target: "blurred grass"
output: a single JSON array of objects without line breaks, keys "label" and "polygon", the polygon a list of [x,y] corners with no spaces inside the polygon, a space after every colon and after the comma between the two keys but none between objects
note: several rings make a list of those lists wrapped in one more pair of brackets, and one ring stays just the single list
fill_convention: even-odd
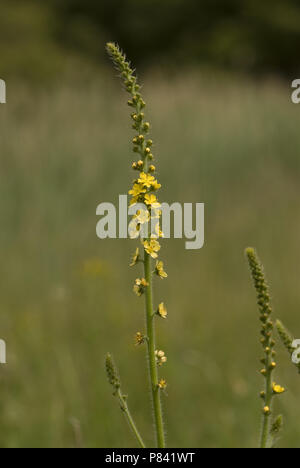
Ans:
[{"label": "blurred grass", "polygon": [[[127,192],[131,178],[130,130],[125,94],[120,92],[118,82],[106,74],[83,86],[67,83],[46,92],[10,83],[8,103],[0,108],[0,199],[2,260],[0,264],[0,337],[7,341],[8,365],[0,368],[0,447],[71,447],[75,444],[70,418],[80,420],[85,447],[129,447],[134,443],[106,381],[103,366],[104,353],[111,350],[118,364],[131,409],[149,445],[152,427],[143,350],[133,347],[133,334],[143,326],[143,303],[138,301],[131,291],[136,272],[129,272],[128,262],[135,245],[131,241],[113,240],[101,241],[96,238],[96,206],[103,201],[117,202],[118,195]],[[184,251],[184,241],[164,241],[162,254],[167,266],[169,281],[157,285],[156,300],[165,300],[169,310],[169,321],[159,326],[159,342],[170,358],[163,372],[169,383],[165,407],[169,447],[252,447],[257,445],[260,417],[260,402],[257,396],[262,384],[259,371],[260,346],[258,340],[259,324],[254,295],[243,253],[245,246],[255,245],[264,261],[273,292],[276,313],[299,338],[298,308],[300,303],[298,242],[300,233],[299,196],[300,159],[299,108],[291,104],[289,87],[275,81],[253,82],[232,77],[207,77],[191,72],[182,77],[161,78],[156,72],[146,83],[144,89],[148,104],[163,191],[160,198],[166,201],[206,202],[206,245],[202,251]],[[298,396],[300,381],[284,352],[280,352],[278,379],[290,391],[278,401],[278,409],[285,415],[285,429],[280,444],[284,447],[297,447],[300,435]]]}]

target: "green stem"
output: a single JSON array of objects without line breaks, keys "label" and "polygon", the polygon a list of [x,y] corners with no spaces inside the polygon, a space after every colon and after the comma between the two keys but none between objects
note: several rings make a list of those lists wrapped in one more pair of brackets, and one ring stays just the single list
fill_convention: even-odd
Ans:
[{"label": "green stem", "polygon": [[[270,437],[270,414],[265,414],[263,417],[262,429],[261,438],[261,447],[262,449],[271,448],[269,447]],[[269,407],[271,411],[273,393],[272,390],[272,372],[269,370],[266,372],[268,372],[266,376],[265,401],[265,405]],[[268,356],[267,360],[267,364],[266,368],[269,369],[270,363],[270,359]]]},{"label": "green stem", "polygon": [[129,410],[126,400],[122,394],[120,389],[118,389],[118,397],[120,402],[121,408],[121,409],[124,413],[129,424],[141,448],[145,448],[145,445],[141,436],[137,428]]},{"label": "green stem", "polygon": [[152,272],[151,257],[145,252],[144,262],[145,272],[145,279],[149,285],[146,289],[145,295],[146,299],[146,317],[148,344],[148,355],[150,380],[152,395],[157,442],[158,448],[165,448],[165,441],[162,412],[160,396],[160,392],[158,384],[158,375],[155,354],[155,332],[153,312],[152,283]]}]

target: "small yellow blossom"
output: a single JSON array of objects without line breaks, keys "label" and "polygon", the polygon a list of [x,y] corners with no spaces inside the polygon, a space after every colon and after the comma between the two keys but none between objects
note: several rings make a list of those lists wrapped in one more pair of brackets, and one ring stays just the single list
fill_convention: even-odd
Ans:
[{"label": "small yellow blossom", "polygon": [[137,183],[136,182],[133,186],[133,187],[128,193],[134,197],[137,197],[142,194],[146,192],[146,189],[141,185]]},{"label": "small yellow blossom", "polygon": [[150,214],[148,210],[139,210],[136,215],[135,217],[136,218],[139,224],[144,224],[148,222],[150,218]]},{"label": "small yellow blossom", "polygon": [[155,353],[156,361],[159,366],[162,366],[166,361],[167,363],[167,357],[165,355],[164,351],[160,350],[156,350]]},{"label": "small yellow blossom", "polygon": [[158,209],[159,213],[157,214],[161,215],[162,211],[161,213],[160,207],[161,209],[161,205],[158,201],[153,203],[152,203],[151,208],[152,212],[155,211],[157,211]]},{"label": "small yellow blossom", "polygon": [[141,185],[145,187],[150,188],[155,181],[155,178],[151,175],[143,172],[140,175],[140,179],[139,177],[138,181]]},{"label": "small yellow blossom", "polygon": [[266,415],[270,415],[271,413],[270,407],[269,406],[265,406],[263,409],[263,413]]},{"label": "small yellow blossom", "polygon": [[138,197],[133,197],[130,202],[130,206],[135,204],[138,203]]},{"label": "small yellow blossom", "polygon": [[156,262],[155,273],[162,279],[167,278],[168,276],[168,275],[164,270],[164,263],[162,261],[158,261]]},{"label": "small yellow blossom", "polygon": [[146,337],[140,332],[137,332],[135,336],[135,345],[142,345],[145,341]]},{"label": "small yellow blossom", "polygon": [[281,394],[285,392],[285,389],[286,388],[282,387],[274,382],[272,385],[273,393],[276,394]]},{"label": "small yellow blossom", "polygon": [[167,386],[167,383],[165,379],[161,379],[158,384],[158,386],[161,390],[165,390]]},{"label": "small yellow blossom", "polygon": [[161,188],[161,184],[158,183],[156,179],[152,184],[151,187],[153,190],[159,190]]},{"label": "small yellow blossom", "polygon": [[141,279],[137,279],[135,280],[135,284],[133,289],[136,294],[140,297],[143,293],[144,295],[145,289],[148,285],[149,286],[148,282],[143,278]]},{"label": "small yellow blossom", "polygon": [[130,222],[128,230],[129,234],[129,236],[131,239],[135,239],[139,237],[140,233],[140,225],[134,220]]},{"label": "small yellow blossom", "polygon": [[158,241],[157,241],[153,239],[149,241],[145,241],[143,245],[144,245],[145,251],[154,259],[158,257],[158,256],[157,252],[159,251],[161,247]]},{"label": "small yellow blossom", "polygon": [[165,307],[164,303],[160,303],[158,307],[157,313],[161,318],[166,319],[168,314],[167,311],[166,307]]},{"label": "small yellow blossom", "polygon": [[155,195],[153,194],[146,194],[145,197],[145,202],[146,204],[151,206],[154,205],[157,207],[158,206],[154,204],[157,204],[157,199]]},{"label": "small yellow blossom", "polygon": [[156,169],[154,165],[150,165],[149,167],[149,171],[151,172],[155,172]]},{"label": "small yellow blossom", "polygon": [[160,219],[162,212],[160,209],[161,208],[161,204],[158,202],[151,204],[151,218],[154,219]]},{"label": "small yellow blossom", "polygon": [[159,223],[158,221],[155,225],[155,234],[152,236],[150,237],[157,238],[164,238],[164,234],[160,227]]},{"label": "small yellow blossom", "polygon": [[148,285],[147,281],[143,278],[142,279],[138,279],[136,280],[136,284],[141,285],[144,287],[147,287]]},{"label": "small yellow blossom", "polygon": [[136,265],[139,261],[140,259],[140,255],[139,248],[137,248],[132,258],[132,261],[130,265],[132,267]]}]

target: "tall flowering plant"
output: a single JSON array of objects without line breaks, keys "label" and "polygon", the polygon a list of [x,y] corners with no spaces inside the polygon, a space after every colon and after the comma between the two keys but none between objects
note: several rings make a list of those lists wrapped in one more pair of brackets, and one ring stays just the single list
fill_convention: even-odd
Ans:
[{"label": "tall flowering plant", "polygon": [[[137,332],[135,338],[136,345],[146,345],[149,365],[149,378],[151,391],[157,447],[161,448],[165,447],[164,424],[161,403],[161,392],[165,390],[167,385],[166,380],[159,376],[159,370],[167,360],[165,352],[156,347],[155,327],[156,319],[167,319],[167,310],[163,302],[154,307],[153,296],[153,277],[167,278],[167,274],[164,269],[164,263],[158,258],[161,247],[159,240],[163,235],[160,225],[161,207],[156,192],[162,187],[155,177],[156,169],[153,163],[154,158],[152,150],[153,142],[148,136],[150,129],[150,124],[146,121],[144,112],[146,104],[142,97],[135,73],[125,55],[115,43],[107,43],[107,51],[119,73],[126,89],[130,96],[128,104],[132,111],[131,115],[132,125],[135,135],[132,141],[133,145],[133,153],[137,156],[137,160],[132,163],[132,169],[137,174],[129,191],[131,198],[130,204],[132,208],[136,208],[130,226],[130,237],[135,238],[140,238],[141,247],[136,248],[130,266],[134,267],[141,263],[143,267],[143,275],[135,280],[133,289],[138,297],[145,296],[146,330]],[[106,365],[108,377],[121,403],[121,407],[125,413],[140,445],[145,446],[130,415],[127,404],[124,406],[124,397],[120,389],[120,379],[111,377],[118,375],[110,354],[106,356]]]}]

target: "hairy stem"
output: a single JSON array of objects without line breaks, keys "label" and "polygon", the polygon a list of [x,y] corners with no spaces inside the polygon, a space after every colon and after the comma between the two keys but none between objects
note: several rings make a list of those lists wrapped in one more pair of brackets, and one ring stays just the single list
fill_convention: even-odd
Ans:
[{"label": "hairy stem", "polygon": [[[268,414],[264,414],[263,417],[261,440],[260,448],[264,449],[269,448],[270,436],[270,417]],[[273,395],[272,390],[272,377],[271,372],[269,372],[266,378],[265,395],[266,395],[265,400],[265,405],[271,408]],[[269,359],[268,358],[267,368],[269,368],[271,364],[271,360]]]},{"label": "hairy stem", "polygon": [[165,448],[165,442],[162,411],[160,396],[160,390],[158,384],[158,375],[155,354],[155,331],[153,311],[152,284],[152,272],[151,257],[145,252],[144,262],[145,272],[145,279],[149,285],[146,289],[145,297],[146,299],[146,318],[148,342],[148,355],[150,379],[155,423],[157,442],[158,448]]},{"label": "hairy stem", "polygon": [[132,430],[141,448],[145,448],[145,445],[141,436],[132,417],[127,404],[126,400],[122,394],[122,393],[119,387],[117,395],[119,399],[121,408],[128,422],[128,423]]}]

